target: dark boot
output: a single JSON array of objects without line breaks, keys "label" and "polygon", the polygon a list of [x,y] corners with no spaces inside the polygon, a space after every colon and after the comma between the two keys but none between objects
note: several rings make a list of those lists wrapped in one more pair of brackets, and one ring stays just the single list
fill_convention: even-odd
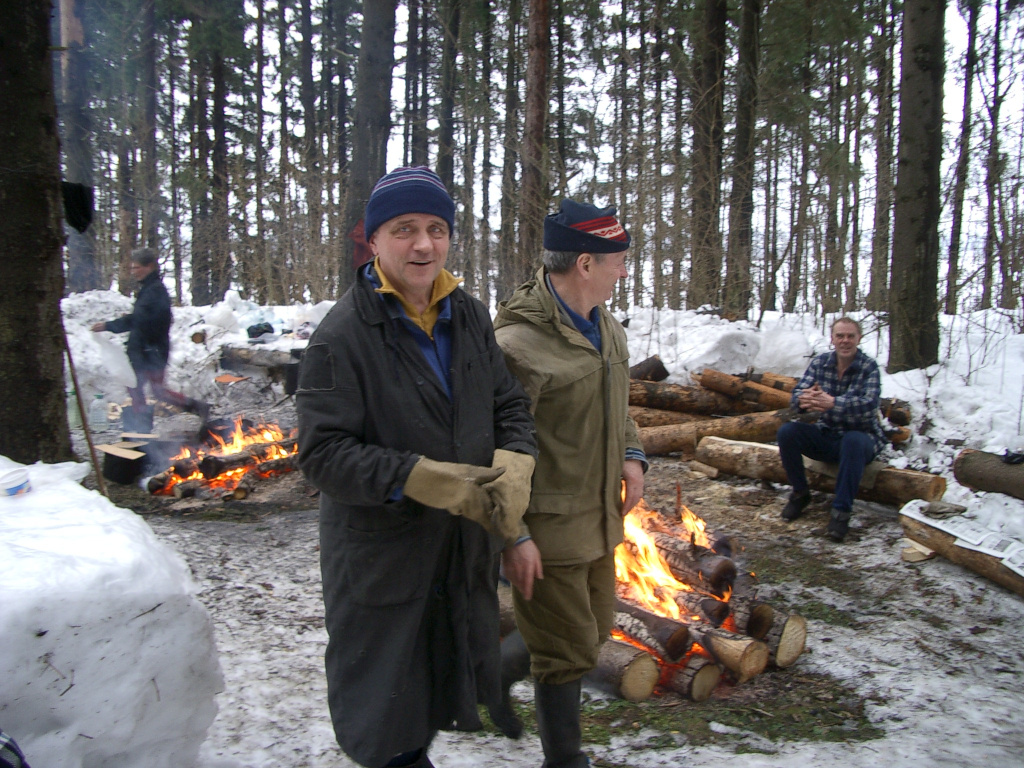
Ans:
[{"label": "dark boot", "polygon": [[851,517],[850,511],[832,508],[830,518],[826,532],[828,537],[836,543],[843,543],[849,529],[849,521]]},{"label": "dark boot", "polygon": [[501,661],[500,682],[502,693],[501,703],[487,708],[493,724],[508,738],[517,739],[522,735],[523,724],[513,708],[510,696],[510,687],[516,682],[525,678],[530,673],[530,654],[519,631],[515,630],[501,642]]},{"label": "dark boot", "polygon": [[535,702],[539,733],[545,757],[542,768],[588,768],[591,764],[581,749],[580,704],[581,680],[556,685],[535,683]]},{"label": "dark boot", "polygon": [[781,514],[781,518],[785,521],[790,522],[802,516],[806,508],[811,503],[811,495],[809,490],[805,490],[801,492],[793,491]]}]

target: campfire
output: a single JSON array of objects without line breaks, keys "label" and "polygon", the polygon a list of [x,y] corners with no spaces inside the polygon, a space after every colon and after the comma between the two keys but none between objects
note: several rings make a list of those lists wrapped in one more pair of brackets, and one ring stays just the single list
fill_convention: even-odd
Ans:
[{"label": "campfire", "polygon": [[169,460],[171,466],[147,480],[147,490],[156,495],[172,495],[177,498],[201,498],[242,499],[249,495],[260,480],[297,469],[297,439],[293,431],[287,435],[275,424],[256,425],[241,417],[232,420],[209,425],[204,438],[198,446],[183,445],[178,453]]},{"label": "campfire", "polygon": [[756,579],[755,574],[738,569],[732,557],[730,540],[709,534],[704,520],[679,503],[677,519],[670,519],[641,502],[625,518],[625,541],[616,549],[617,606],[612,641],[606,643],[593,678],[633,702],[646,699],[657,685],[699,702],[708,698],[723,676],[736,683],[744,683],[762,672],[770,663],[779,668],[791,666],[804,649],[807,622],[801,617],[777,609],[755,597]]}]

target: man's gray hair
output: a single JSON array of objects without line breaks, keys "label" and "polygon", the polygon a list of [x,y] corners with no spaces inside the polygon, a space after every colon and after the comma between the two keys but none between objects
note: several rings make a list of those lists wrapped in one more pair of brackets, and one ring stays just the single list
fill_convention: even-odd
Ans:
[{"label": "man's gray hair", "polygon": [[132,262],[141,266],[150,266],[158,263],[158,254],[156,250],[148,247],[133,249],[131,256]]},{"label": "man's gray hair", "polygon": [[[543,264],[550,273],[557,274],[564,274],[570,270],[582,252],[562,251],[555,251],[545,250],[543,254]],[[605,254],[597,253],[591,254],[598,263],[603,261]]]}]

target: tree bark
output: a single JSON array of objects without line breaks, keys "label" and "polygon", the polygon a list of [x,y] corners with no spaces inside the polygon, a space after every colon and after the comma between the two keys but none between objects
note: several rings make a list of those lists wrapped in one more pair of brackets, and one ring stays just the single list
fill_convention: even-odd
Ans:
[{"label": "tree bark", "polygon": [[1003,462],[1000,456],[979,450],[964,449],[956,457],[953,464],[953,475],[959,483],[974,490],[1001,493],[1024,500],[1024,464],[1010,464]]},{"label": "tree bark", "polygon": [[63,365],[65,344],[60,305],[64,287],[61,250],[63,241],[59,156],[49,20],[51,4],[46,0],[10,4],[0,18],[0,114],[4,115],[4,130],[0,132],[0,152],[6,169],[0,175],[0,241],[5,249],[0,264],[0,403],[0,454],[24,464],[73,460],[67,416]]},{"label": "tree bark", "polygon": [[972,98],[977,62],[977,28],[981,0],[964,0],[963,5],[967,12],[967,42],[964,64],[964,88],[963,111],[960,129],[958,154],[955,170],[951,216],[950,240],[947,255],[948,266],[944,312],[950,315],[956,314],[959,289],[959,262],[963,221],[963,211],[967,185],[970,160],[970,142],[974,116],[972,112]]},{"label": "tree bark", "polygon": [[[355,112],[352,143],[354,148],[348,184],[344,231],[349,233],[363,217],[366,203],[375,183],[387,170],[386,148],[391,126],[391,88],[394,63],[394,48],[397,0],[364,0],[362,31],[356,76]],[[339,268],[339,289],[344,292],[354,280],[353,260],[355,244],[346,237],[345,257]]]},{"label": "tree bark", "polygon": [[638,427],[650,427],[677,424],[685,424],[714,419],[712,416],[693,414],[676,411],[665,410],[631,405],[628,413]]},{"label": "tree bark", "polygon": [[756,404],[737,402],[719,393],[712,392],[702,387],[691,387],[660,382],[649,382],[634,380],[630,382],[629,405],[707,415],[722,414],[749,413],[768,410]]},{"label": "tree bark", "polygon": [[525,118],[523,133],[521,194],[519,198],[519,246],[514,262],[513,274],[516,286],[532,277],[542,245],[542,229],[547,207],[546,187],[547,175],[545,136],[548,118],[548,75],[550,52],[550,16],[548,0],[530,0],[528,26],[528,53],[526,83]]},{"label": "tree bark", "polygon": [[913,119],[901,119],[899,130],[899,170],[897,175],[890,298],[890,348],[888,371],[892,373],[926,367],[938,362],[939,335],[937,291],[939,248],[938,226],[941,209],[942,108],[944,64],[944,0],[905,0],[901,62],[900,113]]},{"label": "tree bark", "polygon": [[[642,627],[645,633],[657,644],[652,647],[668,662],[678,662],[688,653],[692,645],[687,624],[655,614],[631,603],[617,599],[616,610],[618,614],[627,616]],[[641,640],[629,630],[617,619],[617,626],[635,639]]]},{"label": "tree bark", "polygon": [[629,378],[657,382],[668,378],[669,374],[662,361],[658,355],[654,355],[629,367]]},{"label": "tree bark", "polygon": [[742,0],[738,48],[736,121],[734,143],[733,184],[729,201],[729,231],[726,258],[726,275],[723,296],[723,307],[729,315],[747,319],[752,297],[752,279],[751,275],[754,203],[753,199],[757,103],[757,80],[759,65],[761,4],[760,0]]},{"label": "tree bark", "polygon": [[[696,457],[701,461],[731,474],[785,484],[789,482],[779,458],[778,448],[774,446],[728,440],[716,437],[704,437],[697,446]],[[900,506],[913,499],[932,501],[940,499],[946,488],[946,480],[940,476],[922,472],[885,467],[879,472],[871,489],[860,488],[856,498]],[[807,478],[811,489],[833,493],[835,486],[834,478],[807,470]]]}]

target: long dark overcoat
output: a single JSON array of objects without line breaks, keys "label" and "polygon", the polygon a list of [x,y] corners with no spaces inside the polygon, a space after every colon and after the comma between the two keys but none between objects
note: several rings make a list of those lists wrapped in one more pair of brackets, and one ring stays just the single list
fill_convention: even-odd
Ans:
[{"label": "long dark overcoat", "polygon": [[489,466],[496,447],[536,454],[528,397],[506,367],[485,307],[460,289],[450,295],[452,332],[452,399],[448,397],[413,338],[401,328],[398,305],[381,300],[361,270],[355,285],[338,302],[314,333],[301,361],[297,394],[301,469],[320,492],[321,567],[329,642],[326,655],[329,703],[337,740],[347,754],[364,765],[383,765],[393,755],[425,746],[439,729],[479,727],[476,703],[494,703],[498,697],[498,609],[496,595],[496,555],[502,543],[475,523],[406,499],[390,501],[421,454],[433,459]]}]

